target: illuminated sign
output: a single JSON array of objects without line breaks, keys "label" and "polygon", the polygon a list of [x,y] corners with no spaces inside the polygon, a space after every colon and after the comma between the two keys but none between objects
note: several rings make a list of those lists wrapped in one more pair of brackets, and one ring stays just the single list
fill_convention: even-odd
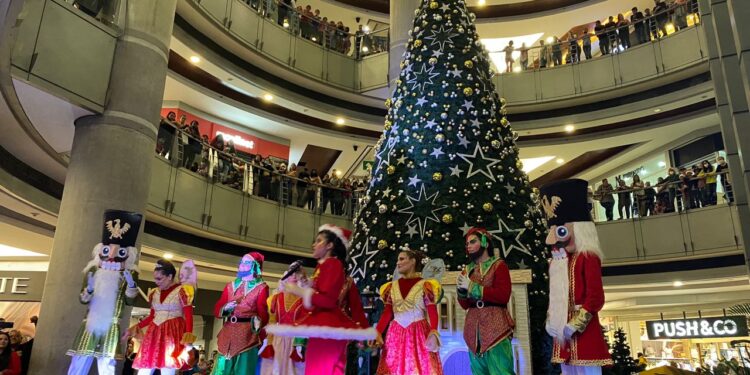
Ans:
[{"label": "illuminated sign", "polygon": [[46,274],[45,272],[7,271],[0,271],[0,301],[40,301],[42,296]]},{"label": "illuminated sign", "polygon": [[725,317],[686,319],[652,321],[647,321],[646,324],[648,338],[652,340],[667,339],[700,338],[727,337],[741,337],[748,336],[748,331],[747,318],[743,316],[727,316]]},{"label": "illuminated sign", "polygon": [[246,139],[239,135],[226,133],[221,131],[216,131],[216,135],[222,135],[223,140],[226,142],[231,140],[236,146],[252,150],[255,145],[255,141]]}]

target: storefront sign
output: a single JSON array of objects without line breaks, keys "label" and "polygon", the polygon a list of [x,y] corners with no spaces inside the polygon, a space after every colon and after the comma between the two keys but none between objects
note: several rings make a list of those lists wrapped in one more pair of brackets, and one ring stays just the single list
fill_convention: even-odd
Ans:
[{"label": "storefront sign", "polygon": [[748,331],[747,318],[743,316],[728,316],[724,317],[687,319],[653,321],[647,321],[646,326],[649,339],[653,340],[668,339],[730,337],[741,337],[748,336]]},{"label": "storefront sign", "polygon": [[46,272],[10,272],[2,271],[0,274],[0,301],[41,301],[44,285]]}]

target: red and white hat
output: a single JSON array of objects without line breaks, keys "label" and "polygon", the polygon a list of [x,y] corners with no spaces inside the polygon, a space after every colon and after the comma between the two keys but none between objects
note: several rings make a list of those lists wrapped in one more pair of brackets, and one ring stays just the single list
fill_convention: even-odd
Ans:
[{"label": "red and white hat", "polygon": [[350,246],[350,242],[352,231],[345,228],[341,227],[331,224],[325,224],[319,227],[319,232],[325,231],[329,231],[335,234],[341,241],[348,250]]},{"label": "red and white hat", "polygon": [[257,252],[251,252],[244,255],[250,257],[258,263],[260,269],[262,270],[263,268],[264,257],[261,253]]}]

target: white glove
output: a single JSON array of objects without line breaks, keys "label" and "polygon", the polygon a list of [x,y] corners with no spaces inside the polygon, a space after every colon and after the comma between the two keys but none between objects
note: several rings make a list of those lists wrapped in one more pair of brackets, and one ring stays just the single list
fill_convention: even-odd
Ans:
[{"label": "white glove", "polygon": [[570,339],[577,331],[575,328],[570,325],[566,325],[564,328],[564,332],[563,333],[566,339]]},{"label": "white glove", "polygon": [[88,272],[87,275],[87,286],[86,290],[89,294],[93,293],[94,289],[94,273],[92,272]]},{"label": "white glove", "polygon": [[545,325],[546,332],[551,336],[551,337],[556,338],[558,337],[559,333],[553,326],[549,324],[549,321],[547,321]]},{"label": "white glove", "polygon": [[136,286],[134,279],[130,271],[129,270],[125,270],[121,272],[126,281],[128,289],[129,288],[135,288]]},{"label": "white glove", "polygon": [[229,313],[230,313],[236,308],[237,302],[235,301],[230,301],[224,306],[223,310]]},{"label": "white glove", "polygon": [[457,288],[459,289],[468,290],[470,283],[470,279],[466,276],[462,274],[460,274],[457,278]]}]

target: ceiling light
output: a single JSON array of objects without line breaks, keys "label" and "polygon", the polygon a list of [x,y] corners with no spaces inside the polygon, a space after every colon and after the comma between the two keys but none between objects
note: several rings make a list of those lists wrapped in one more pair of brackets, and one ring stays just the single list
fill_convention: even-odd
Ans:
[{"label": "ceiling light", "polygon": [[194,55],[189,58],[189,59],[191,63],[196,64],[200,63],[201,61],[200,57],[195,55]]},{"label": "ceiling light", "polygon": [[370,29],[369,25],[364,25],[363,27],[363,31],[366,33],[370,31]]},{"label": "ceiling light", "polygon": [[645,176],[648,173],[646,169],[642,169],[637,173],[641,176]]},{"label": "ceiling light", "polygon": [[655,111],[653,112],[658,113],[662,111],[660,108],[659,108],[653,110]]},{"label": "ceiling light", "polygon": [[264,100],[268,102],[272,101],[274,99],[273,95],[266,93],[263,97]]},{"label": "ceiling light", "polygon": [[363,46],[362,48],[362,52],[369,52],[369,48],[367,46]]},{"label": "ceiling light", "polygon": [[564,128],[565,132],[570,133],[571,133],[575,130],[575,126],[573,125],[566,125]]},{"label": "ceiling light", "polygon": [[477,1],[478,6],[484,6],[486,4],[486,0],[478,0],[478,3]]},{"label": "ceiling light", "polygon": [[543,156],[545,157],[526,158],[522,158],[521,161],[523,165],[522,169],[525,173],[529,173],[534,170],[535,170],[541,166],[554,158],[554,156]]},{"label": "ceiling light", "polygon": [[681,281],[674,281],[673,284],[674,287],[681,287],[685,284]]},{"label": "ceiling light", "polygon": [[0,257],[35,257],[48,256],[41,253],[23,249],[1,244],[0,245]]},{"label": "ceiling light", "polygon": [[560,158],[558,158],[557,160],[556,158],[556,163],[558,164],[562,164],[564,163],[564,159]]},{"label": "ceiling light", "polygon": [[337,118],[336,120],[336,124],[340,125],[344,125],[345,123],[345,122],[344,118]]},{"label": "ceiling light", "polygon": [[174,257],[175,256],[171,253],[167,252],[168,253],[164,253],[163,258],[166,259],[173,259]]},{"label": "ceiling light", "polygon": [[335,173],[335,174],[337,177],[341,177],[342,175],[342,171],[338,170]]},{"label": "ceiling light", "polygon": [[554,38],[551,36],[550,36],[546,38],[546,43],[549,44],[553,43],[554,42]]},{"label": "ceiling light", "polygon": [[658,164],[658,166],[662,168],[666,167],[666,163],[663,161],[659,161]]}]

